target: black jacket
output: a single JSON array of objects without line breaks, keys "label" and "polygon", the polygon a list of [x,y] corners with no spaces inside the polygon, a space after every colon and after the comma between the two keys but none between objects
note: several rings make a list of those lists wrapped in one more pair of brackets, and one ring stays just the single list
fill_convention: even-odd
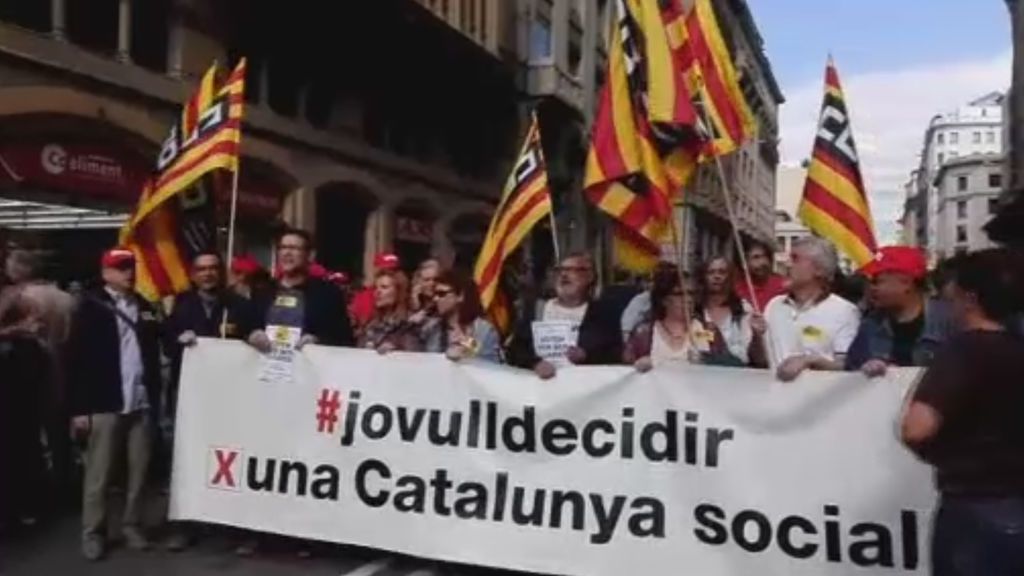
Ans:
[{"label": "black jacket", "polygon": [[226,337],[230,339],[245,340],[253,330],[257,328],[253,304],[235,293],[225,290],[219,294],[210,314],[208,316],[199,294],[195,289],[179,294],[175,299],[173,310],[164,325],[165,348],[172,361],[174,372],[172,381],[177,383],[183,347],[178,341],[179,335],[190,330],[200,337],[219,338],[221,325],[225,308],[227,309]]},{"label": "black jacket", "polygon": [[[305,306],[302,330],[303,334],[308,334],[317,338],[319,344],[331,346],[355,346],[355,339],[342,292],[335,285],[318,279],[309,278],[299,288],[303,293]],[[255,328],[265,329],[267,313],[277,296],[278,287],[276,284],[268,294],[257,296],[255,300],[256,318]]]},{"label": "black jacket", "polygon": [[[120,365],[120,338],[114,300],[103,288],[84,295],[75,311],[72,321],[68,345],[68,359],[67,382],[71,415],[82,415],[122,412],[124,404]],[[139,312],[136,332],[143,363],[143,382],[148,394],[148,402],[152,412],[158,415],[161,386],[160,363],[160,326],[158,311],[138,295],[132,295],[137,300]]]},{"label": "black jacket", "polygon": [[[577,346],[583,349],[586,355],[584,365],[608,365],[621,364],[623,347],[620,322],[617,317],[598,301],[590,301],[580,326]],[[523,368],[532,369],[541,359],[536,355],[533,343],[532,324],[542,306],[527,306],[528,313],[518,322],[509,351],[509,363]]]}]

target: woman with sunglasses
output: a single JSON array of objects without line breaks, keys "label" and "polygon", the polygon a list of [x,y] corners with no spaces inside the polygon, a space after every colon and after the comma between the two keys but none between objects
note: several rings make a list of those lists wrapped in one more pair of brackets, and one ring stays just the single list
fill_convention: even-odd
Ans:
[{"label": "woman with sunglasses", "polygon": [[374,300],[375,308],[371,319],[364,328],[359,340],[359,347],[374,349],[381,353],[396,351],[422,351],[422,344],[417,326],[409,321],[409,283],[405,274],[399,270],[382,270],[377,273],[374,283]]},{"label": "woman with sunglasses", "polygon": [[423,331],[424,351],[444,354],[453,361],[476,357],[490,362],[501,363],[502,357],[499,334],[493,325],[484,317],[476,285],[469,276],[459,271],[445,270],[437,276],[433,291],[433,296],[437,317],[428,322]]},{"label": "woman with sunglasses", "polygon": [[638,371],[645,372],[653,367],[683,363],[714,363],[728,353],[720,334],[714,324],[706,327],[688,309],[693,300],[695,290],[690,279],[686,276],[681,283],[679,273],[674,266],[659,269],[655,272],[651,294],[651,319],[638,325],[633,331],[626,344],[623,356],[625,363],[633,365]]},{"label": "woman with sunglasses", "polygon": [[766,330],[766,323],[761,315],[756,315],[747,303],[743,301],[735,289],[735,272],[733,266],[725,257],[715,256],[706,261],[698,275],[700,291],[696,309],[698,318],[706,325],[715,326],[722,337],[726,349],[725,354],[709,363],[737,367],[750,366],[764,368],[768,366],[763,336]]}]

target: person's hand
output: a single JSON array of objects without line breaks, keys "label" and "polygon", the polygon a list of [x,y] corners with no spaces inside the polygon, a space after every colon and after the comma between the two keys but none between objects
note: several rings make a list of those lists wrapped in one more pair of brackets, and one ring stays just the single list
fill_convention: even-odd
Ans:
[{"label": "person's hand", "polygon": [[427,308],[423,308],[408,317],[408,322],[418,325],[423,323],[427,319],[429,312]]},{"label": "person's hand", "polygon": [[186,330],[180,334],[177,340],[179,344],[188,347],[195,345],[197,342],[197,337],[195,333],[191,330]]},{"label": "person's hand", "polygon": [[298,341],[295,346],[296,350],[300,350],[308,344],[317,344],[318,340],[316,336],[309,334],[303,334]]},{"label": "person's hand", "polygon": [[566,351],[566,355],[569,361],[574,364],[583,364],[586,360],[586,354],[585,350],[577,346],[572,346]]},{"label": "person's hand", "polygon": [[552,378],[555,376],[556,370],[555,366],[546,360],[542,360],[534,366],[534,371],[539,378],[543,380],[547,380]]},{"label": "person's hand", "polygon": [[74,416],[71,421],[71,430],[72,436],[76,438],[86,436],[90,432],[91,426],[91,421],[89,415],[82,415],[80,416]]},{"label": "person's hand", "polygon": [[394,351],[397,349],[393,343],[385,341],[377,346],[376,351],[380,354],[386,354]]},{"label": "person's hand", "polygon": [[752,331],[755,336],[763,336],[767,332],[768,326],[766,321],[763,315],[754,312],[751,316],[751,327]]},{"label": "person's hand", "polygon": [[792,356],[781,363],[777,369],[777,377],[784,382],[790,382],[794,380],[805,370],[809,367],[809,359],[805,356]]},{"label": "person's hand", "polygon": [[873,359],[866,362],[861,368],[862,373],[869,378],[874,378],[883,376],[887,373],[888,365],[884,360],[878,359]]},{"label": "person's hand", "polygon": [[456,344],[454,344],[446,349],[445,355],[448,359],[454,362],[457,362],[470,356],[469,351],[466,347]]},{"label": "person's hand", "polygon": [[640,358],[634,363],[634,367],[637,371],[642,373],[650,371],[653,367],[652,360],[650,356],[645,356]]},{"label": "person's hand", "polygon": [[250,335],[247,341],[248,344],[257,350],[262,353],[269,353],[272,349],[272,344],[267,334],[262,330],[255,330]]}]

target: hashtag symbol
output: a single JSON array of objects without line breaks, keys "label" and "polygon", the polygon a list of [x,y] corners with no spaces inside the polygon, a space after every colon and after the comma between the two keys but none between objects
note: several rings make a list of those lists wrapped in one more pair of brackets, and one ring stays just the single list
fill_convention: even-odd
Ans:
[{"label": "hashtag symbol", "polygon": [[317,419],[317,432],[322,433],[333,434],[338,420],[338,415],[341,405],[339,391],[325,388],[321,392],[316,404],[317,404],[316,421]]}]

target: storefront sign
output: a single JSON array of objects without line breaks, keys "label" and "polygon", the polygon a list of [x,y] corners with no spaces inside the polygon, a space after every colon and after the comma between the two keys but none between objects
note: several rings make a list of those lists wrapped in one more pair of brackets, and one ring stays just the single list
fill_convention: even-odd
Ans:
[{"label": "storefront sign", "polygon": [[93,199],[132,204],[136,202],[148,172],[146,165],[123,150],[100,144],[84,144],[59,141],[0,143],[0,180],[17,185],[29,185]]},{"label": "storefront sign", "polygon": [[432,237],[433,227],[432,222],[416,218],[399,216],[396,220],[395,238],[398,240],[428,244],[432,242]]}]

